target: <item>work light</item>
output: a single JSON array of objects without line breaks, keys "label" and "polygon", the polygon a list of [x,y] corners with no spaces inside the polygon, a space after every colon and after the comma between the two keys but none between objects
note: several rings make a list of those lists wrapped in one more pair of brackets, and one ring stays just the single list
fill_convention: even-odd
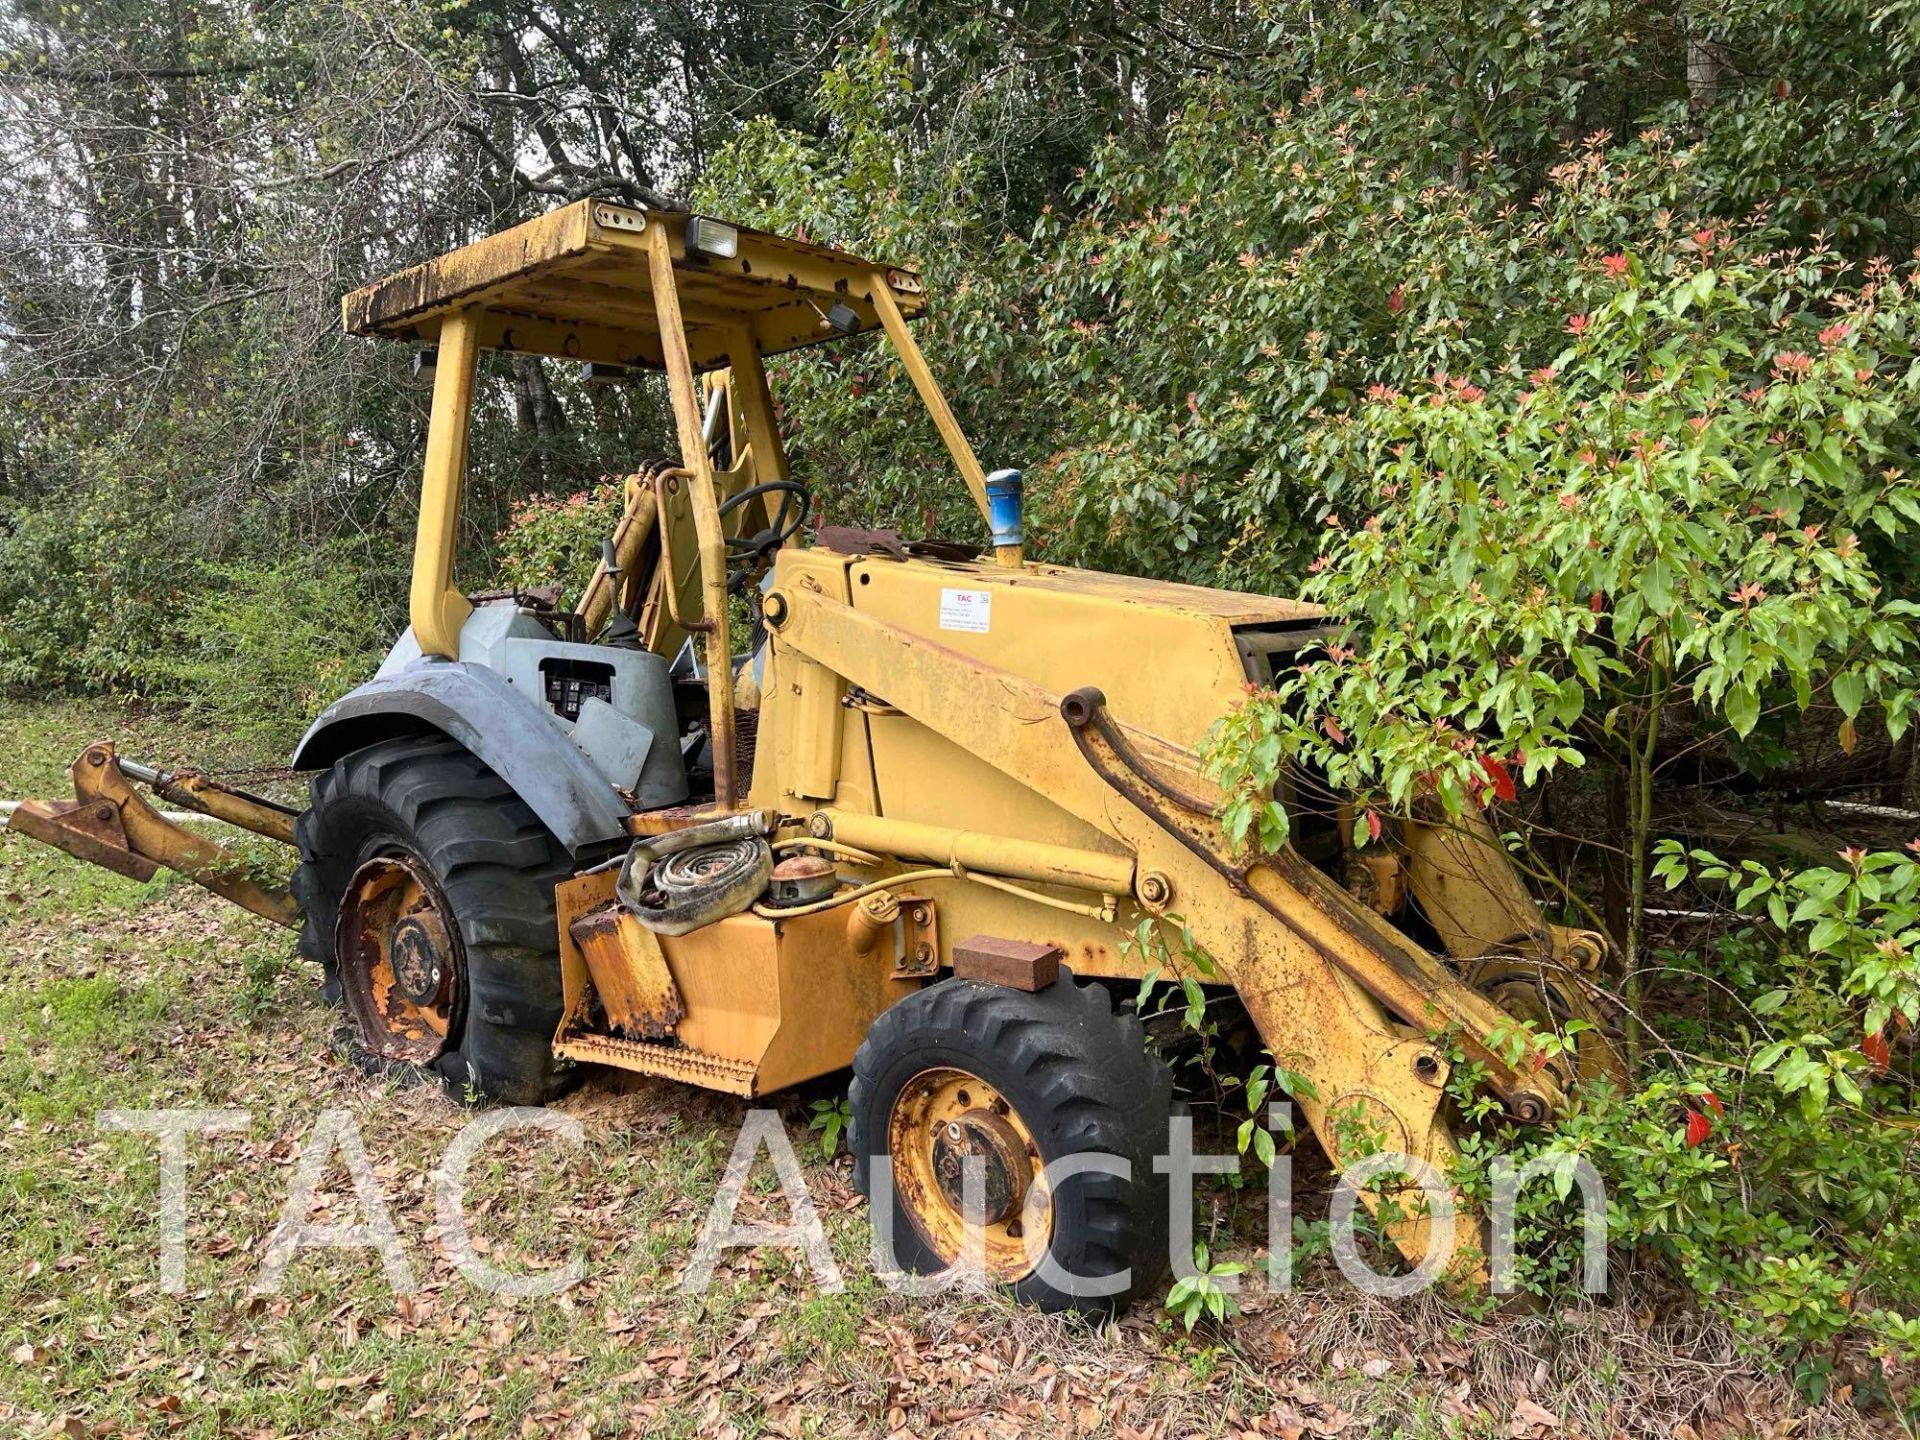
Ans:
[{"label": "work light", "polygon": [[695,215],[689,217],[686,230],[686,246],[689,251],[711,258],[728,259],[736,258],[738,253],[738,230],[734,227],[706,217]]}]

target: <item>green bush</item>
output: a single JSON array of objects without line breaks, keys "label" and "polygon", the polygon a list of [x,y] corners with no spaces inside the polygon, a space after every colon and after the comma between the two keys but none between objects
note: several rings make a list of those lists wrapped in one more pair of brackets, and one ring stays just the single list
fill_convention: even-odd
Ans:
[{"label": "green bush", "polygon": [[1657,1255],[1755,1347],[1771,1347],[1793,1359],[1795,1376],[1818,1398],[1836,1341],[1857,1338],[1888,1370],[1920,1359],[1920,1175],[1912,1174],[1920,1137],[1913,1116],[1915,1054],[1910,1038],[1920,1007],[1920,846],[1913,853],[1847,851],[1844,866],[1781,873],[1663,842],[1659,873],[1670,887],[1689,882],[1730,887],[1735,905],[1756,921],[1712,950],[1674,956],[1681,996],[1653,1058],[1628,1094],[1590,1085],[1551,1130],[1512,1125],[1479,1090],[1478,1067],[1462,1063],[1449,1082],[1457,1102],[1478,1127],[1463,1136],[1457,1178],[1465,1194],[1489,1202],[1494,1159],[1547,1160],[1552,1177],[1521,1191],[1516,1212],[1516,1278],[1522,1290],[1556,1302],[1577,1294],[1581,1278],[1580,1197],[1565,1166],[1577,1158],[1592,1164],[1606,1186],[1608,1233],[1616,1264]]},{"label": "green bush", "polygon": [[132,677],[150,697],[182,704],[200,721],[264,747],[289,748],[323,707],[372,675],[386,649],[405,624],[406,574],[397,564],[372,563],[341,543],[274,565],[229,565],[218,568],[218,584],[195,595],[184,611],[182,639],[168,651],[143,656]]},{"label": "green bush", "polygon": [[602,542],[611,537],[624,509],[623,486],[613,477],[603,477],[600,486],[563,497],[535,496],[515,505],[508,526],[498,536],[499,569],[504,585],[525,589],[559,584],[563,609],[576,604],[601,557]]},{"label": "green bush", "polygon": [[148,656],[167,651],[181,636],[182,607],[213,578],[193,542],[171,533],[165,521],[137,516],[126,497],[109,492],[88,496],[84,501],[0,514],[0,643],[0,685],[17,694],[52,690],[140,692],[139,674]]},{"label": "green bush", "polygon": [[[1665,844],[1659,872],[1668,883],[1724,884],[1755,923],[1706,953],[1675,957],[1690,1004],[1666,1026],[1658,1054],[1627,1095],[1591,1087],[1550,1131],[1511,1125],[1476,1090],[1476,1067],[1462,1065],[1451,1081],[1458,1102],[1481,1126],[1462,1141],[1460,1177],[1465,1192],[1484,1202],[1490,1195],[1493,1158],[1588,1160],[1607,1184],[1609,1238],[1617,1257],[1656,1253],[1753,1343],[1778,1346],[1798,1359],[1802,1378],[1816,1390],[1825,1372],[1818,1359],[1833,1340],[1854,1335],[1890,1365],[1920,1361],[1920,1176],[1913,1173],[1920,1137],[1913,1115],[1915,1051],[1910,1038],[1920,1014],[1920,841],[1910,853],[1849,851],[1843,866],[1782,873]],[[1574,1294],[1581,1275],[1577,1191],[1545,1181],[1520,1194],[1515,1272],[1522,1288],[1552,1300]]]}]

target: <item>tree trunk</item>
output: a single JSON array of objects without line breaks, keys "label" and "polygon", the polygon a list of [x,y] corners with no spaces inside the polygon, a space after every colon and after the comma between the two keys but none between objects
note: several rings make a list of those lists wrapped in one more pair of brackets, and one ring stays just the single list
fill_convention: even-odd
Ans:
[{"label": "tree trunk", "polygon": [[1687,82],[1689,107],[1696,114],[1704,113],[1717,103],[1728,66],[1726,53],[1723,47],[1700,29],[1698,20],[1690,22],[1687,40]]},{"label": "tree trunk", "polygon": [[547,480],[555,442],[568,425],[564,409],[552,389],[541,360],[534,356],[519,354],[513,360],[515,425],[517,429],[534,437],[535,443],[528,456],[527,477],[530,483],[542,488]]}]

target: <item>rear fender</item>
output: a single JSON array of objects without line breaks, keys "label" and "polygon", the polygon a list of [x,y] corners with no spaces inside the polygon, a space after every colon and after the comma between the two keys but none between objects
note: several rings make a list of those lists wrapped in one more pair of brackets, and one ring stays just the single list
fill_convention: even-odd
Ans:
[{"label": "rear fender", "polygon": [[609,782],[552,720],[545,708],[493,670],[469,663],[427,659],[379,677],[355,689],[322,712],[296,748],[291,763],[295,769],[321,769],[359,748],[402,734],[436,730],[462,745],[504,780],[570,853],[626,837],[627,808]]}]

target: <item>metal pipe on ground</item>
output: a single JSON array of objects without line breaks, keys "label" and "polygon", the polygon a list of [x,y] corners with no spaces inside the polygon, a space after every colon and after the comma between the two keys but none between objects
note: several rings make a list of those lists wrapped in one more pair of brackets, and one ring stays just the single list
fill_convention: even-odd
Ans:
[{"label": "metal pipe on ground", "polygon": [[[212,814],[187,811],[160,811],[161,818],[173,823],[214,821],[218,823],[229,824],[235,823]],[[0,818],[8,817],[23,804],[18,800],[0,800]]]}]

